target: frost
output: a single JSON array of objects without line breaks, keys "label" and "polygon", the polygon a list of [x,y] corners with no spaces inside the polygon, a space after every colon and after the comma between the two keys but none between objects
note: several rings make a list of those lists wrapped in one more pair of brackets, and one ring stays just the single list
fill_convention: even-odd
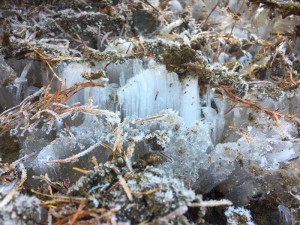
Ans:
[{"label": "frost", "polygon": [[[203,223],[204,209],[222,203],[213,199],[224,195],[224,205],[234,204],[225,211],[228,224],[253,224],[251,216],[261,224],[271,215],[282,224],[298,223],[299,217],[299,161],[300,153],[299,128],[300,102],[299,79],[299,21],[298,4],[291,1],[230,1],[204,0],[184,1],[180,0],[164,1],[151,0],[147,1],[84,1],[64,2],[70,9],[60,3],[41,5],[33,9],[37,1],[28,1],[34,4],[20,16],[19,9],[0,12],[1,16],[9,15],[1,39],[3,47],[0,58],[0,69],[3,73],[0,82],[0,132],[7,135],[0,138],[1,157],[8,154],[2,140],[9,140],[11,135],[20,146],[15,154],[21,157],[28,155],[22,161],[28,170],[28,180],[24,187],[26,191],[41,186],[43,197],[53,204],[48,216],[57,222],[57,214],[64,214],[68,220],[88,218],[90,223],[102,223],[196,224]],[[4,196],[16,186],[16,175],[6,168],[1,168],[1,191]],[[28,199],[35,203],[22,212],[11,206],[11,215],[5,214],[2,218],[26,216],[32,212],[38,201]],[[52,194],[62,195],[76,201],[63,204],[53,203]],[[88,212],[93,212],[93,216],[81,217]],[[207,215],[208,220],[215,216],[216,212]],[[203,194],[206,203],[196,193]],[[20,73],[19,78],[10,66]],[[25,201],[21,193],[16,197]],[[52,180],[39,180],[43,176]],[[191,207],[202,207],[195,211]]]},{"label": "frost", "polygon": [[[199,199],[192,190],[186,189],[181,181],[167,176],[165,172],[159,169],[151,167],[147,167],[143,172],[136,173],[126,180],[126,184],[133,195],[133,200],[128,199],[122,186],[120,185],[113,190],[108,192],[110,185],[114,183],[114,179],[116,176],[114,168],[118,167],[118,169],[125,177],[126,171],[124,163],[120,159],[118,160],[101,164],[85,176],[80,178],[75,185],[70,188],[68,192],[70,196],[75,195],[84,191],[88,191],[94,203],[102,207],[117,208],[120,204],[123,206],[121,210],[116,213],[118,221],[131,221],[131,223],[137,223],[146,220],[163,217],[169,213],[171,213],[178,208],[185,207],[194,200],[199,200]],[[136,217],[132,217],[129,215],[140,215]],[[99,185],[94,186],[96,180]],[[175,219],[176,215],[174,218],[170,218],[169,220]]]},{"label": "frost", "polygon": [[10,225],[16,225],[33,224],[38,223],[41,218],[41,211],[40,200],[34,196],[30,197],[26,195],[21,194],[17,194],[11,202],[5,207],[1,210],[0,215],[0,222],[1,224]]},{"label": "frost", "polygon": [[230,206],[225,212],[225,214],[227,218],[227,223],[230,225],[255,225],[255,224],[252,220],[252,218],[249,210],[246,209],[242,207],[238,207],[236,208],[232,206]]}]

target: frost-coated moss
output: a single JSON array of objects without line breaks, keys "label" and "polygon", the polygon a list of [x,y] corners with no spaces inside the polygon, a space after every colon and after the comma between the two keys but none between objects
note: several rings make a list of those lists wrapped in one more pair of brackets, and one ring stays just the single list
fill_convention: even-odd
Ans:
[{"label": "frost-coated moss", "polygon": [[[86,176],[80,178],[76,184],[70,188],[68,194],[77,196],[85,193],[94,205],[93,207],[104,208],[115,208],[119,209],[116,214],[119,221],[130,221],[132,225],[144,221],[151,221],[163,217],[181,207],[187,207],[189,203],[200,198],[191,190],[187,189],[181,181],[167,176],[166,173],[159,169],[152,167],[147,167],[144,171],[133,173],[129,173],[125,166],[124,161],[120,158],[114,161],[101,164],[92,171]],[[128,186],[133,196],[133,201],[130,201],[126,194],[123,186],[119,183],[116,172],[114,171],[113,167],[118,167],[122,175],[126,180]],[[177,219],[173,221],[169,221],[172,225]]]}]

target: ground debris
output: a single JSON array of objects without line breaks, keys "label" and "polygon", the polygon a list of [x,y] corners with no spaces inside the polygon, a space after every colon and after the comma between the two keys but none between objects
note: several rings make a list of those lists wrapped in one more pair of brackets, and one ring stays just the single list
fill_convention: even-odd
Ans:
[{"label": "ground debris", "polygon": [[299,1],[255,0],[228,1],[138,0],[79,0],[69,1],[47,0],[1,0],[0,5],[0,136],[0,223],[7,224],[142,224],[256,224],[260,225],[297,224],[300,219],[299,207],[300,119],[300,50]]}]

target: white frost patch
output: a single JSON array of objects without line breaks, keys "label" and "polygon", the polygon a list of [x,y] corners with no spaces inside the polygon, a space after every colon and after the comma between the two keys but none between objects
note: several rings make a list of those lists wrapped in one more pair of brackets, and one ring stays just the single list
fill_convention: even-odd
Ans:
[{"label": "white frost patch", "polygon": [[255,225],[255,224],[252,220],[252,215],[251,217],[250,211],[242,207],[239,207],[235,208],[232,206],[230,206],[225,212],[226,218],[227,216],[227,221],[228,225]]}]

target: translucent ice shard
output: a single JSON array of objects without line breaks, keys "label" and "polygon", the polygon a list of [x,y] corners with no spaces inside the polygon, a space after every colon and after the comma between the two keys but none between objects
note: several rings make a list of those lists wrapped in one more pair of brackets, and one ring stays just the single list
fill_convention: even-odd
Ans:
[{"label": "translucent ice shard", "polygon": [[124,116],[133,116],[144,117],[148,115],[152,115],[160,112],[161,110],[171,108],[178,111],[180,107],[180,97],[182,92],[181,85],[178,78],[178,74],[167,72],[164,66],[156,65],[148,69],[144,70],[140,73],[134,77],[128,80],[127,84],[118,90],[118,99],[122,109]]},{"label": "translucent ice shard", "polygon": [[183,93],[181,97],[181,107],[180,111],[181,115],[185,120],[186,124],[191,124],[196,121],[200,119],[200,103],[198,85],[198,78],[192,77],[193,76],[189,76],[184,79],[183,84]]}]

